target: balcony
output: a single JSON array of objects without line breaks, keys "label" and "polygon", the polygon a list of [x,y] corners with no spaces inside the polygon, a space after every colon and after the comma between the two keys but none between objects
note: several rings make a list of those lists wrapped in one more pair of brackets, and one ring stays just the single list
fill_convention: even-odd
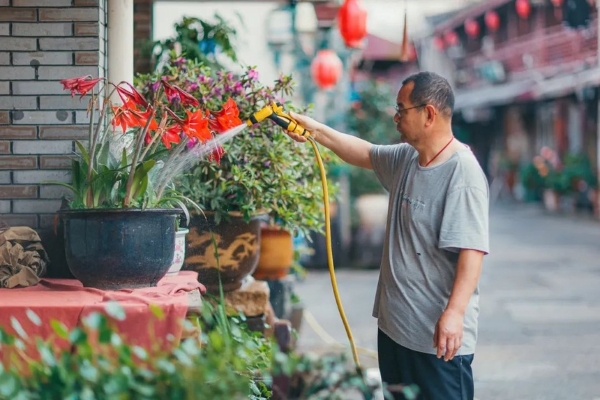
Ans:
[{"label": "balcony", "polygon": [[572,30],[560,25],[538,30],[500,43],[488,45],[488,49],[480,49],[466,54],[459,68],[464,86],[478,86],[481,81],[481,66],[492,65],[501,69],[499,81],[517,81],[529,78],[547,78],[559,74],[577,72],[598,65],[598,22],[595,17],[587,30]]}]

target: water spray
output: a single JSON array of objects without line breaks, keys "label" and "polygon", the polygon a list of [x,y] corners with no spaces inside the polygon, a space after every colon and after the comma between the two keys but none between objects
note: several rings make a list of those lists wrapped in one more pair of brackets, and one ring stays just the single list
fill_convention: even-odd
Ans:
[{"label": "water spray", "polygon": [[316,142],[309,132],[288,114],[284,111],[283,106],[279,103],[273,102],[253,114],[246,122],[247,126],[251,126],[264,120],[269,119],[287,131],[306,137],[311,144],[313,148],[320,171],[322,184],[325,219],[326,249],[329,272],[334,295],[341,319],[345,328],[351,348],[353,358],[357,368],[360,368],[360,363],[357,352],[352,333],[345,314],[339,293],[335,274],[331,241],[331,228],[328,189],[326,173],[320,153]]}]

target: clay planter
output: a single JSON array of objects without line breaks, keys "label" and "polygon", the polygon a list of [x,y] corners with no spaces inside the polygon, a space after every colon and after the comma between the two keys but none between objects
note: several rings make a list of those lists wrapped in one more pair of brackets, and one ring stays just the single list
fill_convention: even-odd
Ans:
[{"label": "clay planter", "polygon": [[[186,254],[183,269],[196,271],[198,275],[198,281],[204,285],[209,293],[219,294],[219,276],[224,292],[232,291],[240,288],[244,279],[253,273],[256,268],[260,251],[260,217],[254,218],[247,224],[241,216],[232,216],[229,221],[216,224],[210,213],[205,215],[193,215],[188,226],[189,232],[186,237]],[[215,244],[218,249],[218,254],[215,248]]]},{"label": "clay planter", "polygon": [[268,279],[272,280],[284,278],[288,273],[293,261],[294,254],[293,245],[293,240],[290,232],[274,227],[264,227],[261,229],[260,248],[260,255],[257,268],[253,275],[257,279],[263,280]]},{"label": "clay planter", "polygon": [[71,272],[84,286],[110,290],[156,286],[159,280],[165,276],[173,260],[175,241],[176,219],[182,211],[177,209],[158,209],[142,210],[119,209],[109,210],[95,209],[93,210],[62,210],[58,212],[64,224],[65,252],[67,264]]}]

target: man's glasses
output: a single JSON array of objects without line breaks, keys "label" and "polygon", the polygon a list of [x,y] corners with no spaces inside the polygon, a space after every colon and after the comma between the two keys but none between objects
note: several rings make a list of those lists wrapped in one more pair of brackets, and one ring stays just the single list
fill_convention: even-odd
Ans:
[{"label": "man's glasses", "polygon": [[426,106],[428,104],[422,104],[422,105],[406,108],[401,108],[397,105],[394,106],[395,109],[398,116],[401,116],[405,114],[405,112],[409,110]]}]

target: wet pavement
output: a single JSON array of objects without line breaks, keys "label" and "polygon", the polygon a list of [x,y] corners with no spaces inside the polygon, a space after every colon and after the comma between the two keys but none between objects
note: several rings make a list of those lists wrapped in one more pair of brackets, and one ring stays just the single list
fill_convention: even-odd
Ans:
[{"label": "wet pavement", "polygon": [[[476,398],[480,400],[600,400],[600,223],[581,216],[548,215],[537,206],[521,205],[498,205],[491,210],[491,254],[486,257],[480,283],[481,297],[480,304],[479,337],[474,364]],[[348,341],[335,304],[327,271],[309,271],[307,278],[296,284],[296,289],[310,315],[303,320],[298,349],[319,352],[333,351]],[[350,270],[341,268],[336,274],[343,303],[356,343],[361,349],[361,362],[366,367],[376,367],[376,321],[371,316],[378,270]]]}]

